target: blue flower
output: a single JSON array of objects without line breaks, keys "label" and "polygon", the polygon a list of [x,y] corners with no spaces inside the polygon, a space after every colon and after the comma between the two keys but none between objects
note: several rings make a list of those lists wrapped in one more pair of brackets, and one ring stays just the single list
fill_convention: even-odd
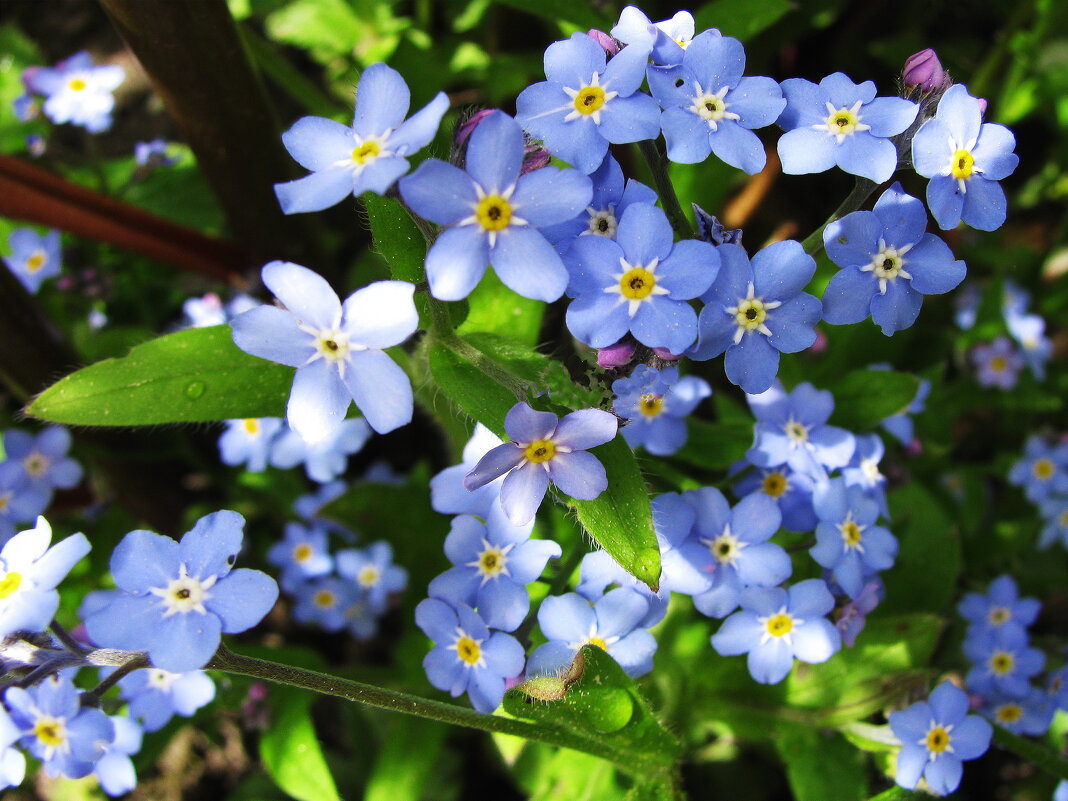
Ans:
[{"label": "blue flower", "polygon": [[443,300],[465,299],[479,281],[490,262],[504,284],[522,296],[548,302],[558,299],[567,286],[567,271],[556,251],[538,228],[565,222],[580,214],[591,203],[592,187],[589,178],[575,171],[546,166],[522,176],[523,134],[517,122],[501,111],[486,116],[471,134],[466,153],[466,171],[432,158],[398,184],[403,199],[417,214],[446,228],[430,248],[426,261],[426,273],[432,295]]},{"label": "blue flower", "polygon": [[321,483],[328,483],[346,471],[349,456],[359,452],[373,434],[367,420],[360,418],[350,418],[345,420],[324,439],[310,443],[305,441],[299,432],[291,429],[284,431],[271,442],[270,463],[279,468],[290,469],[303,461],[306,473],[311,480]]},{"label": "blue flower", "polygon": [[463,481],[467,489],[474,490],[507,473],[501,486],[500,502],[509,520],[517,526],[533,519],[551,480],[564,493],[581,500],[593,500],[607,488],[607,477],[603,464],[586,450],[605,443],[616,437],[617,419],[609,413],[598,409],[588,409],[572,412],[561,419],[549,412],[538,412],[522,401],[511,408],[505,419],[505,429],[513,441],[494,448],[484,455]]},{"label": "blue flower", "polygon": [[977,371],[976,377],[979,384],[985,387],[994,387],[1007,391],[1013,389],[1016,385],[1019,373],[1025,363],[1023,356],[1012,344],[1008,338],[1001,336],[991,342],[975,346],[971,354],[971,360]]},{"label": "blue flower", "polygon": [[685,49],[681,66],[673,69],[650,68],[648,73],[651,92],[664,109],[661,119],[668,157],[672,162],[689,164],[703,162],[711,152],[725,162],[750,174],[760,172],[767,162],[764,147],[752,130],[773,124],[787,105],[777,82],[767,77],[742,77],[745,65],[744,47],[737,39],[719,36],[718,32],[706,31],[694,38]]},{"label": "blue flower", "polygon": [[571,220],[542,228],[541,233],[552,243],[560,253],[564,253],[579,236],[599,236],[615,240],[617,233],[619,221],[626,209],[633,203],[656,204],[657,198],[655,192],[647,186],[633,179],[625,179],[620,165],[609,152],[601,164],[590,176],[593,194],[589,206]]},{"label": "blue flower", "polygon": [[10,713],[11,720],[22,732],[21,745],[44,764],[45,771],[51,776],[61,775],[70,778],[81,778],[92,773],[95,763],[103,756],[105,747],[113,741],[115,732],[112,722],[100,709],[80,706],[80,691],[67,679],[54,674],[29,690],[11,686],[4,694],[4,702]]},{"label": "blue flower", "polygon": [[130,757],[140,751],[142,743],[142,728],[127,717],[119,716],[110,716],[115,736],[113,741],[105,746],[103,755],[95,764],[93,772],[98,779],[101,789],[108,795],[114,797],[128,793],[137,786],[137,778],[135,768]]},{"label": "blue flower", "polygon": [[84,534],[78,533],[50,547],[52,531],[48,521],[39,516],[35,528],[17,534],[6,542],[0,550],[0,639],[18,631],[41,632],[49,626],[59,606],[59,592],[55,589],[77,562],[89,552],[90,544]]},{"label": "blue flower", "polygon": [[926,121],[917,132],[912,142],[912,157],[917,173],[930,179],[927,190],[927,204],[940,227],[945,230],[955,227],[961,220],[979,230],[995,230],[1004,223],[1007,210],[1005,194],[998,181],[1013,173],[1020,159],[1014,153],[1015,139],[1010,129],[997,124],[983,123],[979,100],[969,95],[965,85],[958,84],[950,87],[940,99],[935,117]]},{"label": "blue flower", "polygon": [[978,716],[968,715],[969,703],[965,692],[948,682],[942,682],[931,694],[927,702],[918,702],[903,710],[890,713],[889,723],[894,734],[903,744],[897,759],[896,782],[907,789],[915,789],[922,775],[935,794],[945,795],[954,791],[960,783],[962,772],[961,762],[978,758],[988,749],[992,735],[991,725]]},{"label": "blue flower", "polygon": [[161,137],[147,142],[142,141],[135,144],[134,153],[136,165],[147,167],[167,167],[172,166],[180,160],[177,156],[167,156],[167,141]]},{"label": "blue flower", "polygon": [[547,81],[533,84],[522,91],[516,101],[518,123],[533,136],[540,139],[551,153],[587,174],[592,173],[602,162],[610,144],[620,144],[656,138],[660,132],[660,111],[654,99],[638,91],[644,79],[649,50],[641,47],[625,47],[606,64],[606,52],[586,33],[575,33],[567,40],[555,42],[546,50],[544,59]]},{"label": "blue flower", "polygon": [[189,718],[199,709],[214,700],[216,692],[215,684],[205,672],[199,670],[176,673],[152,667],[136,671],[122,678],[119,683],[121,697],[127,702],[130,716],[140,721],[145,731],[152,732],[163,728],[175,714]]},{"label": "blue flower", "polygon": [[3,257],[5,264],[31,294],[35,294],[44,280],[60,274],[61,262],[60,236],[58,231],[52,230],[43,236],[30,228],[21,228],[13,230],[8,241],[12,255]]},{"label": "blue flower", "polygon": [[1020,598],[1015,580],[1010,575],[1002,575],[992,581],[985,594],[968,592],[957,606],[957,611],[969,624],[969,632],[986,635],[1001,629],[1018,629],[1021,633],[1036,620],[1042,606],[1036,598]]},{"label": "blue flower", "polygon": [[306,527],[296,523],[289,523],[285,525],[284,538],[269,549],[267,556],[268,561],[282,569],[281,588],[287,592],[295,592],[298,586],[309,579],[325,575],[332,571],[335,562],[328,552],[327,532],[318,526]]},{"label": "blue flower", "polygon": [[231,300],[224,305],[220,297],[215,293],[209,293],[202,296],[189,298],[182,303],[183,319],[179,326],[181,328],[191,328],[208,327],[225,324],[238,315],[260,305],[257,301],[247,294],[239,293],[233,296]]},{"label": "blue flower", "polygon": [[814,508],[820,519],[816,529],[817,544],[809,551],[816,562],[832,572],[835,580],[851,599],[857,599],[864,589],[865,581],[875,573],[892,567],[898,551],[898,541],[888,530],[875,524],[879,514],[878,504],[867,496],[860,486],[848,486],[844,478],[839,477],[816,485],[813,497]]},{"label": "blue flower", "polygon": [[649,601],[631,589],[620,587],[609,591],[593,603],[575,593],[546,597],[538,610],[539,626],[548,641],[535,650],[528,661],[527,672],[530,676],[556,674],[566,669],[582,646],[592,644],[604,649],[631,676],[637,677],[651,671],[657,644],[651,633],[638,626],[648,613]]},{"label": "blue flower", "polygon": [[494,505],[499,506],[498,501],[503,476],[472,490],[465,489],[464,478],[489,451],[502,444],[501,439],[480,423],[476,423],[475,430],[463,449],[462,463],[445,469],[433,477],[430,482],[432,509],[443,514],[470,514],[486,519]]},{"label": "blue flower", "polygon": [[866,615],[875,609],[883,599],[885,594],[885,588],[881,580],[877,577],[866,582],[857,598],[849,601],[841,607],[835,616],[835,625],[841,635],[844,646],[853,647],[857,638],[866,625]]},{"label": "blue flower", "polygon": [[1053,350],[1052,340],[1045,335],[1046,322],[1040,315],[1006,312],[1005,319],[1009,334],[1021,345],[1022,353],[1033,375],[1040,381],[1045,379],[1046,371],[1045,366],[1052,356]]},{"label": "blue flower", "polygon": [[21,784],[25,776],[25,756],[12,745],[22,736],[22,732],[18,726],[11,718],[6,708],[0,703],[0,789]]},{"label": "blue flower", "polygon": [[450,603],[462,603],[476,608],[487,625],[505,631],[513,631],[521,624],[529,609],[530,599],[526,587],[540,576],[549,558],[558,558],[561,553],[560,545],[552,541],[530,539],[532,522],[514,527],[497,516],[491,517],[485,525],[467,514],[454,518],[450,532],[445,542],[445,552],[454,567],[432,580],[428,591],[430,596],[440,598]]},{"label": "blue flower", "polygon": [[[804,473],[798,472],[784,464],[773,468],[752,470],[740,479],[733,487],[734,493],[740,497],[759,492],[775,500],[782,514],[782,527],[792,532],[806,532],[815,529],[817,518],[812,506],[813,479]],[[736,463],[731,468],[729,473],[734,474],[752,465],[746,461]]]},{"label": "blue flower", "polygon": [[377,541],[362,549],[349,549],[337,552],[335,559],[338,575],[355,583],[361,595],[375,608],[384,609],[390,596],[401,592],[407,587],[408,573],[403,567],[393,564],[393,549],[386,541]]},{"label": "blue flower", "polygon": [[664,212],[652,205],[639,203],[629,206],[620,221],[615,241],[600,237],[579,238],[568,251],[567,262],[571,275],[568,291],[575,299],[568,308],[566,318],[568,329],[580,340],[593,347],[600,348],[612,345],[629,332],[640,342],[649,347],[665,347],[673,353],[682,353],[697,337],[697,316],[688,301],[701,295],[715,279],[719,266],[719,256],[710,244],[695,239],[674,243],[673,232]]},{"label": "blue flower", "polygon": [[222,463],[231,466],[244,466],[248,471],[256,473],[263,472],[266,468],[275,436],[281,430],[284,421],[280,418],[247,418],[243,419],[225,421],[226,427],[218,442]]},{"label": "blue flower", "polygon": [[28,432],[12,429],[4,433],[3,442],[7,459],[20,464],[31,484],[36,488],[47,490],[72,488],[81,480],[83,473],[81,465],[67,455],[71,444],[70,432],[62,426],[49,426],[35,436]]},{"label": "blue flower", "polygon": [[418,328],[418,318],[413,299],[414,285],[400,281],[378,281],[351,294],[342,304],[329,284],[315,272],[294,263],[275,261],[263,267],[263,281],[287,308],[263,305],[239,315],[231,323],[235,344],[252,355],[297,368],[287,408],[288,423],[309,444],[325,440],[341,427],[350,403],[354,401],[372,428],[382,434],[409,423],[413,412],[412,390],[406,374],[381,349],[400,344]]},{"label": "blue flower", "polygon": [[829,391],[817,389],[805,381],[788,394],[779,383],[761,394],[747,396],[750,408],[757,419],[754,444],[747,454],[747,460],[760,467],[776,467],[783,464],[816,480],[824,479],[829,471],[848,465],[855,450],[855,438],[849,431],[826,424],[834,408],[834,397]]},{"label": "blue flower", "polygon": [[364,70],[359,82],[352,128],[322,117],[303,117],[282,136],[283,142],[292,157],[312,173],[300,179],[275,185],[275,191],[284,214],[318,211],[333,206],[349,195],[358,196],[367,190],[382,195],[409,169],[407,157],[424,147],[433,139],[450,102],[442,91],[425,107],[405,121],[410,102],[410,92],[401,74],[384,64],[376,63]]},{"label": "blue flower", "polygon": [[725,617],[737,608],[743,590],[748,587],[772,587],[786,580],[792,574],[792,565],[788,554],[779,546],[767,541],[779,530],[781,514],[776,503],[764,494],[750,494],[732,508],[719,490],[709,487],[683,493],[682,497],[696,512],[694,524],[686,544],[691,547],[682,553],[709,582],[707,590],[694,594],[694,605],[701,613],[711,617]]},{"label": "blue flower", "polygon": [[842,471],[842,475],[847,485],[861,488],[865,495],[876,502],[879,513],[886,519],[890,517],[885,488],[886,477],[880,472],[879,465],[885,454],[885,447],[881,438],[875,433],[865,435],[855,435],[856,447],[851,461]]},{"label": "blue flower", "polygon": [[1043,669],[1045,662],[1044,652],[1029,646],[1026,632],[1022,628],[1003,626],[995,630],[969,629],[968,637],[963,644],[964,653],[974,665],[965,678],[969,690],[985,696],[999,693],[1016,698],[1023,698],[1028,691],[1030,679]]},{"label": "blue flower", "polygon": [[341,479],[326,484],[320,485],[316,491],[299,497],[294,503],[293,507],[294,511],[306,524],[323,528],[329,531],[337,532],[347,539],[354,540],[356,535],[343,526],[331,520],[320,515],[321,510],[331,502],[344,495],[348,488],[347,483]]},{"label": "blue flower", "polygon": [[112,121],[111,114],[114,107],[113,91],[124,81],[125,73],[122,67],[114,65],[94,66],[91,56],[86,52],[82,51],[51,68],[40,68],[33,73],[32,86],[34,91],[47,97],[43,106],[44,113],[55,123],[69,123],[84,127],[93,134],[110,129]]},{"label": "blue flower", "polygon": [[1047,688],[1047,693],[1054,706],[1062,710],[1068,711],[1068,665],[1051,673],[1048,679]]},{"label": "blue flower", "polygon": [[745,251],[738,245],[722,245],[716,248],[721,258],[721,268],[715,281],[701,300],[706,304],[699,317],[700,342],[692,351],[693,358],[704,360],[725,353],[725,369],[728,379],[748,393],[760,393],[771,387],[778,370],[780,353],[794,353],[808,348],[816,339],[814,327],[820,318],[821,304],[817,298],[801,291],[815,273],[815,262],[796,241],[782,241],[764,248],[750,261]]},{"label": "blue flower", "polygon": [[843,171],[881,183],[890,178],[898,164],[897,146],[888,138],[906,130],[915,120],[920,106],[903,98],[877,97],[874,81],[854,84],[844,73],[836,72],[822,79],[818,85],[801,78],[787,79],[780,86],[788,104],[777,122],[787,132],[779,139],[777,147],[783,170],[787,175],[823,172],[836,165]]},{"label": "blue flower", "polygon": [[997,693],[984,697],[980,713],[992,721],[1014,733],[1031,736],[1042,736],[1047,732],[1057,708],[1043,689],[1031,687],[1023,697],[1016,698]]},{"label": "blue flower", "polygon": [[491,632],[476,612],[466,605],[451,606],[440,600],[428,598],[422,601],[415,609],[416,623],[436,645],[422,661],[430,683],[439,690],[448,691],[454,698],[467,691],[475,710],[489,714],[499,706],[505,690],[505,681],[522,674],[525,660],[523,648],[515,638],[502,632]]},{"label": "blue flower", "polygon": [[679,379],[677,366],[665,367],[661,372],[646,365],[638,365],[628,378],[616,380],[611,386],[616,397],[613,403],[613,412],[629,420],[622,429],[623,436],[632,448],[643,447],[650,453],[662,456],[674,454],[687,442],[687,432],[685,419],[703,399],[712,395],[712,388],[701,378],[690,376]]},{"label": "blue flower", "polygon": [[1068,494],[1045,501],[1039,505],[1044,524],[1039,539],[1039,548],[1046,549],[1056,541],[1061,541],[1064,546],[1068,548]]},{"label": "blue flower", "polygon": [[750,587],[743,591],[740,600],[742,609],[727,618],[711,640],[713,648],[724,657],[748,653],[747,663],[750,674],[760,684],[775,684],[785,678],[792,668],[794,659],[813,664],[824,662],[840,649],[841,643],[839,632],[824,616],[834,608],[834,599],[824,582],[816,578],[794,584],[790,589]]},{"label": "blue flower", "polygon": [[951,250],[940,238],[925,232],[927,216],[921,201],[904,193],[898,182],[883,193],[871,211],[857,211],[829,224],[824,231],[823,237],[828,256],[842,269],[831,278],[823,297],[823,318],[834,325],[858,323],[870,314],[886,335],[911,326],[919,314],[923,295],[945,293],[959,285],[966,275],[966,263],[954,259]]},{"label": "blue flower", "polygon": [[337,632],[344,628],[348,621],[348,611],[359,599],[359,590],[351,580],[339,578],[335,576],[322,576],[311,579],[295,588],[294,592],[295,600],[293,611],[294,620],[301,623],[316,623],[328,632]]},{"label": "blue flower", "polygon": [[1024,489],[1025,494],[1031,502],[1039,503],[1054,496],[1068,493],[1068,444],[1049,445],[1041,436],[1030,436],[1025,445],[1023,458],[1014,464],[1008,475],[1009,482]]},{"label": "blue flower", "polygon": [[[695,31],[695,19],[689,11],[679,11],[671,19],[653,23],[644,13],[634,6],[626,6],[621,12],[618,22],[611,30],[611,35],[635,50],[650,53],[655,64],[667,66],[679,64],[683,59],[685,50],[693,40]],[[709,33],[720,35],[716,29],[710,29]]]},{"label": "blue flower", "polygon": [[219,511],[201,518],[180,542],[142,529],[128,533],[112,554],[110,566],[115,583],[123,593],[84,621],[89,638],[103,647],[147,651],[153,665],[175,673],[202,668],[217,650],[222,633],[238,633],[253,627],[265,616],[277,600],[278,588],[274,580],[257,570],[231,568],[242,545],[244,517],[232,511]]}]

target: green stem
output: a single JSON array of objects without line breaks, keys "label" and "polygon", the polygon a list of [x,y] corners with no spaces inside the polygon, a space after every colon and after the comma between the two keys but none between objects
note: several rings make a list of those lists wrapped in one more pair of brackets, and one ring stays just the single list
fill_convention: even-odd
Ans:
[{"label": "green stem", "polygon": [[399,693],[338,677],[233,653],[221,645],[207,668],[305,689],[382,709],[489,732],[501,733],[580,751],[613,762],[623,769],[638,774],[651,768],[646,763],[636,763],[634,754],[620,752],[607,744],[563,730],[546,728],[521,720],[480,713],[474,710],[403,693]]},{"label": "green stem", "polygon": [[831,223],[851,212],[858,210],[877,187],[877,184],[865,178],[857,177],[852,191],[840,205],[822,225],[802,242],[805,252],[814,256],[823,248],[823,233],[826,227]]},{"label": "green stem", "polygon": [[638,143],[638,147],[650,170],[660,201],[672,227],[681,238],[691,238],[695,235],[681,207],[668,173],[668,162],[665,155],[658,146],[657,140],[646,140]]},{"label": "green stem", "polygon": [[1068,780],[1068,761],[1050,749],[1037,742],[1019,736],[998,725],[994,725],[993,741],[1002,747],[1015,753],[1027,761],[1062,780]]}]

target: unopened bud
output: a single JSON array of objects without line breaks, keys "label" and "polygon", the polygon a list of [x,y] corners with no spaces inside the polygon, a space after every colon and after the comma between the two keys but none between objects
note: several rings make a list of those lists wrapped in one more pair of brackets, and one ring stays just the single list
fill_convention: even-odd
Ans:
[{"label": "unopened bud", "polygon": [[948,77],[933,49],[927,48],[911,56],[906,60],[902,73],[903,82],[907,88],[919,88],[925,91],[933,91],[940,88],[946,89]]},{"label": "unopened bud", "polygon": [[622,49],[622,43],[607,33],[596,29],[590,29],[587,34],[604,49],[609,56],[614,56]]},{"label": "unopened bud", "polygon": [[524,147],[523,159],[520,174],[524,175],[546,166],[550,163],[551,155],[544,147],[539,144],[530,143],[529,138]]},{"label": "unopened bud", "polygon": [[661,360],[671,362],[680,360],[682,358],[682,354],[675,354],[666,348],[660,347],[655,347],[651,349],[655,355]]},{"label": "unopened bud", "polygon": [[597,363],[599,367],[606,369],[621,367],[625,366],[631,362],[634,356],[636,345],[634,342],[626,341],[620,341],[613,345],[599,349],[597,357]]},{"label": "unopened bud", "polygon": [[460,124],[455,136],[455,143],[456,147],[462,149],[473,131],[484,118],[494,111],[494,109],[483,109],[473,114]]},{"label": "unopened bud", "polygon": [[984,98],[977,98],[978,103],[981,116],[985,116],[988,106],[988,101]]}]

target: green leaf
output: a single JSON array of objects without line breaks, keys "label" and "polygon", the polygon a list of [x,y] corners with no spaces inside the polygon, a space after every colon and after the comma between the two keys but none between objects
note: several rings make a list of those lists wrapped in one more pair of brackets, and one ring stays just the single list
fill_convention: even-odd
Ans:
[{"label": "green leaf", "polygon": [[500,437],[507,438],[503,423],[505,414],[519,399],[515,393],[487,374],[451,348],[436,341],[430,345],[428,358],[431,374],[440,389],[462,411],[474,420],[482,423]]},{"label": "green leaf", "polygon": [[425,797],[425,787],[440,753],[449,729],[446,725],[402,715],[389,715],[382,738],[382,746],[376,758],[363,795],[364,801],[418,801]]},{"label": "green leaf", "polygon": [[775,743],[776,748],[787,767],[787,776],[796,801],[862,801],[868,794],[860,752],[837,733],[826,733],[814,728],[796,725],[780,725]]},{"label": "green leaf", "polygon": [[849,372],[829,388],[834,395],[835,407],[830,422],[854,432],[870,430],[887,418],[905,411],[915,398],[919,388],[919,380],[913,375],[891,371],[871,370],[859,370]]},{"label": "green leaf", "polygon": [[[593,737],[610,745],[624,756],[633,754],[635,767],[640,763],[667,768],[673,764],[681,750],[678,741],[660,725],[634,682],[606,651],[596,646],[586,645],[580,649],[567,673],[561,678],[549,677],[526,682],[504,694],[504,709],[512,716],[575,732],[585,737]],[[556,687],[533,687],[533,682],[556,682]]]},{"label": "green leaf", "polygon": [[688,435],[686,445],[674,456],[702,468],[718,470],[726,469],[736,462],[744,458],[754,439],[752,419],[746,420],[734,420],[711,423],[691,418],[687,421]]},{"label": "green leaf", "polygon": [[375,248],[388,262],[394,279],[418,283],[425,280],[424,265],[427,248],[425,239],[412,219],[397,201],[368,192],[360,198],[367,213]]},{"label": "green leaf", "polygon": [[125,357],[101,361],[70,374],[45,390],[27,407],[26,414],[50,422],[92,426],[132,426],[182,422],[208,422],[228,419],[283,416],[295,370],[247,354],[234,346],[229,325],[178,331],[136,346]]},{"label": "green leaf", "polygon": [[506,336],[515,342],[532,349],[538,342],[541,321],[546,307],[545,303],[520,296],[506,287],[493,271],[488,271],[468,298],[470,309],[466,319],[457,331],[463,335],[481,332]]},{"label": "green leaf", "polygon": [[316,736],[309,709],[312,697],[306,693],[287,691],[276,687],[271,694],[274,717],[271,727],[260,738],[260,755],[267,772],[280,788],[299,801],[340,801],[340,797]]},{"label": "green leaf", "polygon": [[796,5],[788,0],[761,0],[757,3],[752,0],[716,0],[702,7],[695,15],[696,30],[700,31],[713,27],[720,29],[724,35],[734,37],[746,41],[771,26],[787,13],[793,10]]},{"label": "green leaf", "polygon": [[614,20],[606,15],[597,11],[593,4],[584,2],[572,2],[572,0],[495,0],[496,3],[512,7],[546,19],[553,23],[564,21],[571,23],[581,29],[595,28],[605,30],[610,28]]}]

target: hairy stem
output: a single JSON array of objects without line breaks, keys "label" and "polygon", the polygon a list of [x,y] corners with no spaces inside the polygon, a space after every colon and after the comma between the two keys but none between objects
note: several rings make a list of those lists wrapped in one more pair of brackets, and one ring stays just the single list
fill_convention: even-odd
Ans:
[{"label": "hairy stem", "polygon": [[849,213],[858,210],[879,185],[865,178],[857,177],[852,191],[840,205],[820,227],[806,238],[802,243],[805,252],[814,256],[824,247],[823,232],[828,225]]},{"label": "hairy stem", "polygon": [[659,148],[656,140],[646,140],[638,143],[638,147],[650,170],[660,201],[672,227],[681,238],[690,238],[694,236],[693,230],[681,207],[668,173],[668,162],[665,155]]}]

